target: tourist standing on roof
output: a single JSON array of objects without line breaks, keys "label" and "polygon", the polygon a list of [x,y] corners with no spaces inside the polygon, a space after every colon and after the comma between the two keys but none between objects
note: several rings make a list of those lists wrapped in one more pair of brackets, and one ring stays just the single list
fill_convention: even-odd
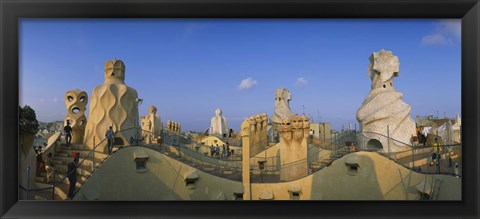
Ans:
[{"label": "tourist standing on roof", "polygon": [[76,187],[77,177],[77,169],[79,161],[79,153],[75,153],[74,156],[74,160],[70,163],[68,165],[68,169],[67,171],[69,183],[70,184],[69,189],[68,197],[71,201],[72,200],[74,196],[74,192]]},{"label": "tourist standing on roof", "polygon": [[107,143],[108,151],[109,155],[111,155],[113,147],[114,141],[115,141],[114,138],[114,133],[111,125],[108,130],[106,132],[105,136],[107,139]]},{"label": "tourist standing on roof", "polygon": [[66,143],[67,148],[70,145],[72,137],[72,129],[70,125],[70,121],[68,120],[67,119],[67,123],[65,127],[64,128],[65,137]]},{"label": "tourist standing on roof", "polygon": [[53,157],[52,159],[53,154],[50,152],[47,157],[45,164],[45,170],[47,174],[47,181],[48,183],[51,182],[52,174],[54,171]]}]

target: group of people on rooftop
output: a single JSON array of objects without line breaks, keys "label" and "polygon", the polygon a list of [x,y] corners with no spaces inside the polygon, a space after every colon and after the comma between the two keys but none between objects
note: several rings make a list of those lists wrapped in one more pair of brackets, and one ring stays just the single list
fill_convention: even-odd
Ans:
[{"label": "group of people on rooftop", "polygon": [[213,143],[210,147],[210,156],[218,158],[223,159],[232,155],[233,154],[233,150],[230,150],[230,146],[228,142],[227,141],[225,146],[225,144],[222,145],[222,149],[219,148],[221,147],[217,144],[216,146],[213,146]]},{"label": "group of people on rooftop", "polygon": [[[77,177],[77,170],[79,165],[80,153],[78,152],[72,152],[73,161],[68,164],[67,175],[69,182],[69,187],[68,198],[73,199],[76,187]],[[112,126],[111,125],[107,131],[106,130],[105,136],[107,140],[107,147],[109,156],[112,152],[113,146],[115,141],[114,134]],[[72,134],[72,128],[68,119],[67,123],[64,128],[64,132],[66,144],[66,147],[69,148],[71,144]],[[51,173],[53,170],[52,153],[49,153],[46,164],[47,174],[47,181],[50,182]],[[50,174],[48,173],[50,168]]]},{"label": "group of people on rooftop", "polygon": [[[438,138],[440,137],[435,135],[433,141],[433,142],[428,143],[432,145],[433,150],[431,156],[429,165],[432,166],[436,165],[435,166],[439,169],[440,167],[440,163],[442,158],[442,154],[447,154],[453,150],[450,146],[440,145],[439,139]],[[431,132],[431,127],[425,127],[421,126],[416,128],[417,135],[418,141],[419,144],[423,144],[423,146],[427,146],[427,138],[428,134]],[[446,161],[445,161],[449,167],[453,165],[454,167],[454,171],[457,171],[457,175],[458,173],[458,163],[453,163],[453,162],[450,156],[445,156]]]}]

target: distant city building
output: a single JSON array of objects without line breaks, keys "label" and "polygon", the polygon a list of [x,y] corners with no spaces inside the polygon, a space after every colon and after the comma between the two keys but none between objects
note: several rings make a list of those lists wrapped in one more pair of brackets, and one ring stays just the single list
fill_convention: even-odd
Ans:
[{"label": "distant city building", "polygon": [[142,135],[147,143],[151,143],[152,140],[157,139],[161,134],[162,126],[161,117],[155,113],[157,113],[157,108],[153,105],[149,107],[149,114],[144,116],[141,116],[142,126]]},{"label": "distant city building", "polygon": [[420,116],[416,116],[416,126],[420,128],[424,132],[429,134],[436,135],[440,136],[442,143],[447,143],[453,140],[452,144],[453,143],[457,143],[461,142],[461,118],[458,114],[456,118],[450,118],[446,117],[442,118],[435,117],[432,115],[422,117]]},{"label": "distant city building", "polygon": [[332,138],[331,133],[331,127],[330,123],[312,123],[314,122],[310,123],[310,127],[313,131],[313,136],[323,141],[327,140]]}]

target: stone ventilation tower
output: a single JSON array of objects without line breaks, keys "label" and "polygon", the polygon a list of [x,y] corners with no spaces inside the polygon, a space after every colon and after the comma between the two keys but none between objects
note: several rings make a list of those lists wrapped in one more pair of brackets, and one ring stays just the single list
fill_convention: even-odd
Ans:
[{"label": "stone ventilation tower", "polygon": [[83,144],[83,139],[85,131],[87,120],[85,116],[85,112],[88,101],[88,96],[86,92],[78,89],[74,89],[76,90],[71,90],[66,92],[65,96],[65,100],[67,112],[67,116],[65,117],[64,124],[65,127],[67,120],[72,128],[72,137],[71,144]]},{"label": "stone ventilation tower", "polygon": [[215,116],[211,118],[211,123],[209,131],[210,131],[210,134],[216,135],[220,135],[226,134],[228,133],[227,120],[223,115],[222,117],[222,110],[219,108],[218,107],[215,111]]},{"label": "stone ventilation tower", "polygon": [[266,149],[268,145],[267,138],[267,128],[268,118],[266,113],[261,113],[263,114],[259,114],[249,117],[247,120],[250,126],[250,139],[249,137],[250,145],[250,155],[253,156],[257,154],[257,153]]},{"label": "stone ventilation tower", "polygon": [[[409,150],[409,145],[411,145],[411,137],[416,135],[415,127],[415,123],[410,115],[411,106],[403,101],[403,94],[395,90],[394,85],[394,78],[399,76],[400,63],[397,56],[394,56],[391,51],[382,50],[374,53],[369,57],[370,63],[368,66],[368,75],[371,80],[371,90],[358,110],[356,116],[360,126],[363,135],[369,139],[366,146],[369,149],[383,149],[384,151],[395,152]],[[389,140],[383,136],[388,136],[394,140]]]},{"label": "stone ventilation tower", "polygon": [[251,193],[250,165],[250,157],[251,153],[250,150],[251,142],[250,138],[251,130],[251,126],[249,120],[250,119],[245,119],[242,123],[241,125],[240,132],[242,139],[242,182],[244,190],[244,194],[243,196],[244,200],[248,200],[251,199],[250,193]]},{"label": "stone ventilation tower", "polygon": [[151,143],[152,140],[156,139],[160,136],[162,128],[162,125],[160,116],[156,114],[157,112],[157,108],[153,105],[149,107],[149,114],[141,117],[142,125],[142,135],[147,143]]},{"label": "stone ventilation tower", "polygon": [[295,115],[292,117],[285,117],[283,118],[279,127],[280,137],[280,156],[282,167],[280,174],[280,180],[285,181],[290,181],[308,175],[308,166],[307,162],[301,162],[307,158],[308,154],[308,144],[307,140],[310,127],[310,119],[306,116]]},{"label": "stone ventilation tower", "polygon": [[167,121],[167,125],[166,129],[170,132],[178,134],[182,133],[181,132],[181,127],[180,123],[169,120]]},{"label": "stone ventilation tower", "polygon": [[273,115],[271,117],[270,121],[272,126],[268,134],[272,140],[279,134],[279,126],[282,122],[282,119],[286,117],[290,118],[294,116],[294,114],[291,110],[289,104],[289,103],[292,99],[292,95],[287,88],[278,88],[275,93],[275,106]]},{"label": "stone ventilation tower", "polygon": [[[139,136],[140,133],[133,129],[139,122],[138,101],[138,95],[136,90],[130,87],[125,84],[125,76],[126,68],[123,61],[114,59],[105,61],[104,78],[104,83],[95,87],[91,96],[90,111],[85,134],[84,142],[88,147],[92,148],[104,139],[106,132],[111,125],[115,133],[115,144],[120,145],[128,145],[130,139]],[[106,141],[95,150],[106,152]]]}]

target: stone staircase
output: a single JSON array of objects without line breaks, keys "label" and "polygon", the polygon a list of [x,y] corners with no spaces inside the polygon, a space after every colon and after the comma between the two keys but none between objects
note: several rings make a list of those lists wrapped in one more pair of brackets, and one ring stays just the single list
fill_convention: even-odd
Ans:
[{"label": "stone staircase", "polygon": [[[84,160],[81,165],[77,169],[77,176],[76,189],[78,189],[87,179],[91,174],[101,163],[109,155],[96,151],[93,158],[93,153],[89,157],[88,155],[91,151],[86,145],[74,144],[69,147],[62,143],[52,159],[55,170],[55,182],[57,183],[63,179],[63,181],[55,187],[55,200],[66,200],[70,184],[68,178],[63,178],[67,176],[68,164],[73,161],[72,153],[75,152],[80,154],[80,162]],[[51,189],[49,190],[35,192],[35,199],[40,200],[52,200],[52,192]],[[42,172],[40,177],[36,177],[37,188],[45,188],[50,186],[53,184],[46,182],[46,172]]]}]

